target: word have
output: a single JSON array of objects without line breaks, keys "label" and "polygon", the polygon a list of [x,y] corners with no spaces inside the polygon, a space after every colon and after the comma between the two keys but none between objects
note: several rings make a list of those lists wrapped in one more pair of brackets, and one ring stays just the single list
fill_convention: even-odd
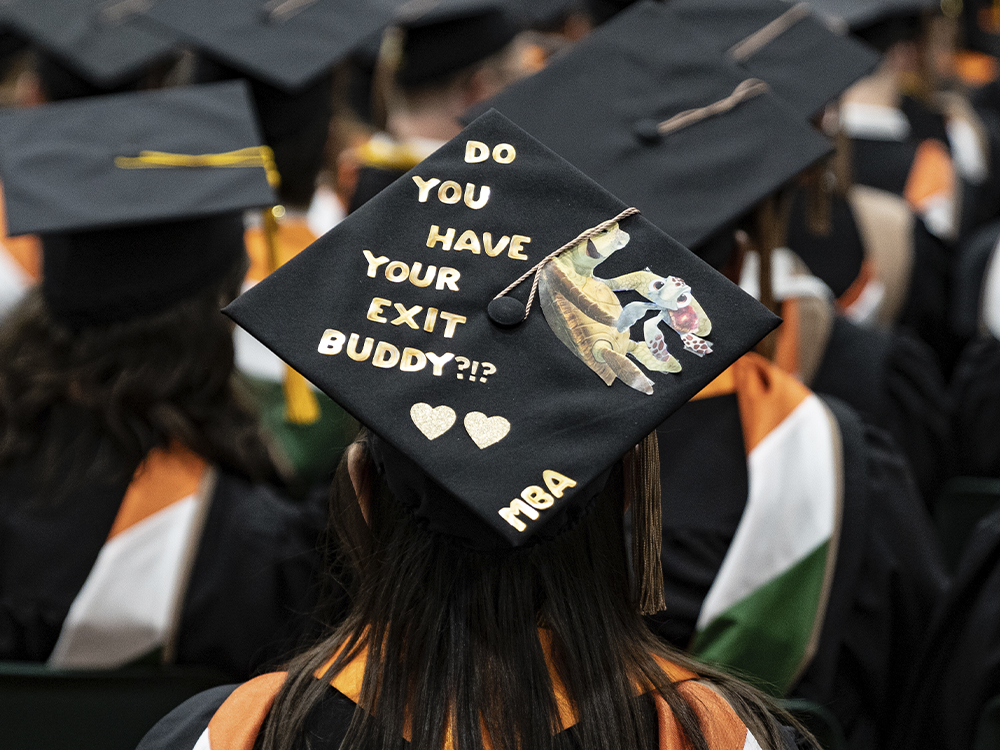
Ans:
[{"label": "word have", "polygon": [[458,282],[461,275],[459,271],[450,267],[437,267],[429,264],[421,279],[422,263],[418,262],[413,263],[412,267],[401,261],[392,261],[386,256],[377,257],[368,250],[362,250],[368,264],[367,277],[375,278],[380,266],[385,265],[384,274],[386,279],[394,283],[401,283],[408,280],[413,285],[421,288],[430,286],[437,277],[435,289],[440,291],[446,288],[452,291],[459,291]]},{"label": "word have", "polygon": [[566,489],[576,486],[577,482],[553,470],[543,470],[543,480],[549,492],[536,485],[525,488],[520,494],[520,498],[515,498],[508,507],[502,508],[498,511],[499,515],[519,532],[526,531],[526,524],[517,517],[522,514],[532,521],[539,519],[539,510],[544,510],[552,507],[556,499],[562,497]]},{"label": "word have", "polygon": [[[394,325],[406,325],[415,330],[422,328],[425,332],[433,333],[439,318],[445,321],[445,326],[443,334],[445,338],[453,338],[457,326],[468,321],[465,316],[442,311],[432,307],[427,308],[422,324],[417,322],[416,317],[423,309],[419,304],[409,308],[400,303],[393,304],[389,299],[374,297],[366,314],[367,319],[379,323],[390,322]],[[382,316],[383,309],[392,304],[398,315],[391,321]]]},{"label": "word have", "polygon": [[373,338],[366,337],[359,352],[360,335],[351,332],[349,338],[339,330],[327,329],[322,336],[317,349],[320,354],[335,356],[345,350],[349,358],[358,362],[364,362],[371,358],[371,364],[377,368],[390,369],[397,367],[403,372],[417,372],[423,370],[430,361],[432,368],[432,375],[442,376],[444,365],[454,359],[454,354],[446,353],[439,355],[432,352],[425,352],[408,346],[401,351],[395,346],[387,342],[381,341],[376,346]]},{"label": "word have", "polygon": [[426,244],[428,248],[433,248],[437,243],[441,243],[442,249],[446,251],[455,251],[468,250],[475,254],[479,254],[484,250],[489,257],[496,257],[508,248],[508,257],[519,260],[529,260],[528,256],[523,254],[523,246],[531,242],[531,238],[516,234],[510,237],[505,235],[494,245],[491,232],[483,232],[482,243],[474,230],[465,230],[455,242],[456,229],[449,227],[443,235],[438,225],[431,225]]},{"label": "word have", "polygon": [[[465,378],[463,371],[469,369],[471,363],[471,370],[468,377],[468,381],[477,382],[476,374],[480,363],[477,361],[471,361],[467,358],[459,355],[456,359],[458,370],[456,375],[457,379],[461,380]],[[478,378],[478,382],[486,382],[488,376],[493,375],[496,371],[496,366],[489,362],[482,362],[483,369],[482,373]]]}]

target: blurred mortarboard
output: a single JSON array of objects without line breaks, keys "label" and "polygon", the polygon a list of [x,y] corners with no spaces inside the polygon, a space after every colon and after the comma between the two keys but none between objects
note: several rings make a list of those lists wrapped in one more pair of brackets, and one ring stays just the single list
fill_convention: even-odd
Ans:
[{"label": "blurred mortarboard", "polygon": [[498,52],[513,40],[521,29],[519,21],[509,2],[498,0],[410,0],[399,7],[395,22],[404,32],[397,80],[403,87],[410,87],[431,84],[485,59]]},{"label": "blurred mortarboard", "polygon": [[813,15],[808,5],[801,3],[792,5],[782,0],[672,0],[667,7],[671,14],[695,26],[717,43],[719,49],[757,78],[766,81],[774,92],[804,116],[811,117],[860,78],[871,72],[879,62],[879,56],[875,51],[851,37],[837,34]]},{"label": "blurred mortarboard", "polygon": [[244,82],[114,95],[0,112],[0,164],[9,234],[40,233],[44,244],[43,290],[54,311],[70,323],[106,323],[161,309],[219,278],[242,253],[242,209],[274,203],[272,160],[259,135]]},{"label": "blurred mortarboard", "polygon": [[32,41],[45,54],[99,90],[114,89],[139,77],[147,68],[169,56],[176,46],[175,35],[155,27],[139,15],[138,11],[148,3],[141,0],[5,0],[0,15],[6,25]]},{"label": "blurred mortarboard", "polygon": [[[778,319],[652,224],[497,112],[490,111],[304,251],[225,308],[231,317],[370,428],[376,434],[376,459],[392,492],[434,531],[448,534],[475,548],[505,548],[556,535],[584,511],[603,484],[612,465],[772,328]],[[536,300],[524,317],[534,272],[540,274]]]},{"label": "blurred mortarboard", "polygon": [[394,0],[366,0],[362,3],[343,0],[210,0],[158,0],[143,11],[148,18],[170,29],[198,49],[247,75],[290,92],[302,89],[351,53],[388,24],[399,3]]},{"label": "blurred mortarboard", "polygon": [[894,18],[903,18],[917,16],[925,12],[941,9],[941,0],[804,0],[818,14],[829,19],[836,24],[855,30],[863,29],[877,23]]},{"label": "blurred mortarboard", "polygon": [[724,59],[696,29],[672,16],[661,4],[646,2],[625,10],[536,75],[514,84],[488,103],[608,189],[641,209],[646,217],[688,247],[694,247],[753,206],[831,150],[830,143],[782,101],[768,92],[766,85]]}]

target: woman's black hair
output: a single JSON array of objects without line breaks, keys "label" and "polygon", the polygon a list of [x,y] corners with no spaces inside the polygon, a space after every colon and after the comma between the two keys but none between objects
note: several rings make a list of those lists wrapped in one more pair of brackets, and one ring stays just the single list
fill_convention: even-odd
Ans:
[{"label": "woman's black hair", "polygon": [[55,500],[87,482],[112,484],[127,480],[151,449],[178,442],[217,465],[253,479],[278,479],[256,418],[235,379],[231,325],[219,309],[238,294],[247,263],[244,256],[221,281],[158,314],[100,326],[70,327],[51,313],[39,288],[33,289],[0,327],[0,468],[24,464],[36,480],[36,495]]},{"label": "woman's black hair", "polygon": [[[695,662],[658,639],[646,626],[631,596],[623,517],[623,472],[620,462],[585,516],[553,541],[508,551],[476,551],[429,531],[390,495],[386,483],[376,470],[363,433],[354,447],[357,495],[347,468],[350,451],[342,459],[331,494],[331,530],[339,541],[328,570],[347,568],[352,577],[345,582],[354,602],[346,619],[320,643],[290,662],[287,678],[264,725],[257,747],[263,750],[305,749],[308,721],[333,679],[358,653],[368,652],[360,698],[342,749],[405,748],[407,737],[413,750],[440,750],[449,731],[455,750],[554,748],[561,722],[540,631],[550,634],[552,667],[566,689],[579,720],[573,729],[581,747],[591,750],[656,747],[657,729],[651,694],[637,698],[637,684],[652,687],[665,699],[693,749],[708,750],[697,716],[654,658],[661,657],[706,677],[730,703],[765,749],[782,746],[769,698],[729,676]],[[358,506],[358,494],[369,498],[367,522]],[[317,675],[338,650],[339,654],[319,680]]]}]

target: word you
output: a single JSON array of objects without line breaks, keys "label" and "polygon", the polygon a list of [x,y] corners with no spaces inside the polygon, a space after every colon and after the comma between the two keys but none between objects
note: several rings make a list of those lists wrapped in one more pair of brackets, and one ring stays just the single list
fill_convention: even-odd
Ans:
[{"label": "word you", "polygon": [[[467,358],[459,355],[456,359],[458,370],[456,375],[457,379],[461,380],[465,377],[463,371],[469,369],[471,364],[471,370],[468,376],[468,381],[477,382],[477,371],[480,364],[478,361],[471,361]],[[482,362],[483,369],[478,378],[478,382],[486,382],[487,377],[495,373],[497,368],[494,364],[487,362]]]},{"label": "word you", "polygon": [[526,531],[526,525],[518,516],[523,515],[529,519],[534,521],[539,519],[539,510],[544,510],[553,506],[556,498],[562,498],[566,489],[576,486],[577,482],[564,475],[552,470],[543,470],[543,481],[547,488],[547,492],[537,485],[533,485],[526,488],[520,493],[520,498],[515,498],[508,507],[500,508],[498,514],[519,532]]}]

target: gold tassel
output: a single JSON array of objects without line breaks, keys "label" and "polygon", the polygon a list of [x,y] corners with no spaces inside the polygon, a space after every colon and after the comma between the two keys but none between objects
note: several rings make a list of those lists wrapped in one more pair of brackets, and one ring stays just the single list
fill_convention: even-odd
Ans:
[{"label": "gold tassel", "polygon": [[657,433],[653,431],[626,455],[624,466],[626,499],[629,503],[632,515],[632,549],[636,604],[641,614],[654,614],[665,609],[663,574],[660,554],[662,542],[662,519],[660,472]]},{"label": "gold tassel", "polygon": [[[285,419],[289,424],[308,425],[316,423],[321,418],[321,411],[317,397],[303,376],[286,365],[283,386],[285,402]],[[264,233],[269,259],[269,272],[276,270],[281,264],[281,257],[279,252],[278,217],[284,213],[283,207],[276,206],[263,211]]]}]

